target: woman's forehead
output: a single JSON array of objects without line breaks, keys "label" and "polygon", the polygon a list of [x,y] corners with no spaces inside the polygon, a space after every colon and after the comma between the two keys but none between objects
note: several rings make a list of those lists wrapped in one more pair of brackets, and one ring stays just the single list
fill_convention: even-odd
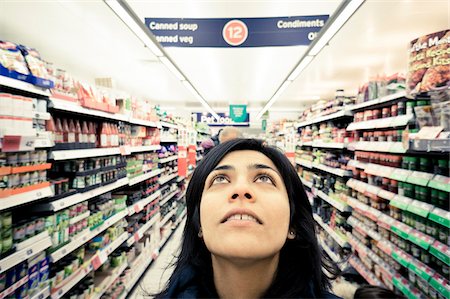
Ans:
[{"label": "woman's forehead", "polygon": [[239,151],[234,151],[225,155],[221,161],[216,165],[219,166],[225,165],[240,166],[245,166],[255,164],[265,164],[274,168],[277,168],[275,164],[267,156],[262,153],[258,151],[252,150],[237,150]]}]

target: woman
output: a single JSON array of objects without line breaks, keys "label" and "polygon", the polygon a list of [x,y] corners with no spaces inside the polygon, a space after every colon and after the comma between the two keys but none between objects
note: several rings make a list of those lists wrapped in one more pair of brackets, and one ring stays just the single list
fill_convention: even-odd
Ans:
[{"label": "woman", "polygon": [[336,272],[334,267],[326,260],[322,259],[316,237],[311,207],[297,173],[286,157],[278,150],[265,145],[262,141],[250,139],[235,139],[214,147],[211,151],[200,163],[194,173],[186,192],[187,217],[180,254],[166,289],[156,297],[163,298],[268,298],[338,298],[327,292],[329,285],[328,279],[322,271],[322,266],[332,273]]}]

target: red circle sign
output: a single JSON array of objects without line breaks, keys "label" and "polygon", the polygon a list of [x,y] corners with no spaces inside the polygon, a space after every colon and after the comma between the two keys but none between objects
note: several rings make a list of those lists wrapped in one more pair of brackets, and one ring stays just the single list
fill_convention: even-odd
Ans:
[{"label": "red circle sign", "polygon": [[234,46],[238,46],[245,42],[248,36],[248,29],[245,23],[239,20],[231,20],[224,26],[223,31],[223,37],[226,42],[230,45]]}]

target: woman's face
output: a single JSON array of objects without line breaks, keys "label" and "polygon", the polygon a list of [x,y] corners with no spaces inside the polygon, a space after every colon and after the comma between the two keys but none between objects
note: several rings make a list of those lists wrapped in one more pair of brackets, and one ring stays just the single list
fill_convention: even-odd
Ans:
[{"label": "woman's face", "polygon": [[262,153],[250,150],[233,151],[226,155],[209,175],[206,180],[200,205],[200,219],[204,241],[208,249],[213,255],[227,258],[244,259],[258,259],[271,257],[277,255],[286,241],[289,227],[290,210],[287,192],[282,178],[273,162]]}]

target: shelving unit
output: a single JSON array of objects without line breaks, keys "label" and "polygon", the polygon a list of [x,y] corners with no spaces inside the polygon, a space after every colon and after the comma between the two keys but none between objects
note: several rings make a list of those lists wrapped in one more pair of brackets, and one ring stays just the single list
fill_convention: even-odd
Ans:
[{"label": "shelving unit", "polygon": [[0,200],[0,210],[4,210],[15,207],[41,199],[54,196],[54,194],[50,186],[46,187],[14,195],[4,198]]},{"label": "shelving unit", "polygon": [[131,186],[132,186],[139,183],[156,176],[160,174],[161,172],[161,170],[159,169],[155,169],[157,170],[154,170],[136,177],[128,180],[130,181],[127,183]]},{"label": "shelving unit", "polygon": [[150,204],[152,202],[161,196],[161,192],[159,190],[147,197],[134,204],[128,208],[128,216],[130,216],[134,214],[134,213],[138,213],[142,211],[146,205]]},{"label": "shelving unit", "polygon": [[135,233],[130,237],[128,239],[126,242],[127,246],[130,246],[139,241],[143,236],[145,232],[157,222],[159,218],[159,214],[158,213],[153,215],[150,221],[149,221],[145,224]]},{"label": "shelving unit", "polygon": [[333,230],[325,223],[324,223],[322,219],[319,215],[315,214],[313,214],[314,220],[331,236],[336,242],[338,244],[342,247],[349,247],[349,245],[347,241],[346,242],[346,237],[343,237],[339,235]]},{"label": "shelving unit", "polygon": [[98,292],[95,292],[91,299],[100,299],[105,292],[109,289],[112,284],[125,270],[128,266],[128,262],[124,262],[123,264],[112,271],[106,275],[103,276],[96,279],[96,285],[99,290]]}]

